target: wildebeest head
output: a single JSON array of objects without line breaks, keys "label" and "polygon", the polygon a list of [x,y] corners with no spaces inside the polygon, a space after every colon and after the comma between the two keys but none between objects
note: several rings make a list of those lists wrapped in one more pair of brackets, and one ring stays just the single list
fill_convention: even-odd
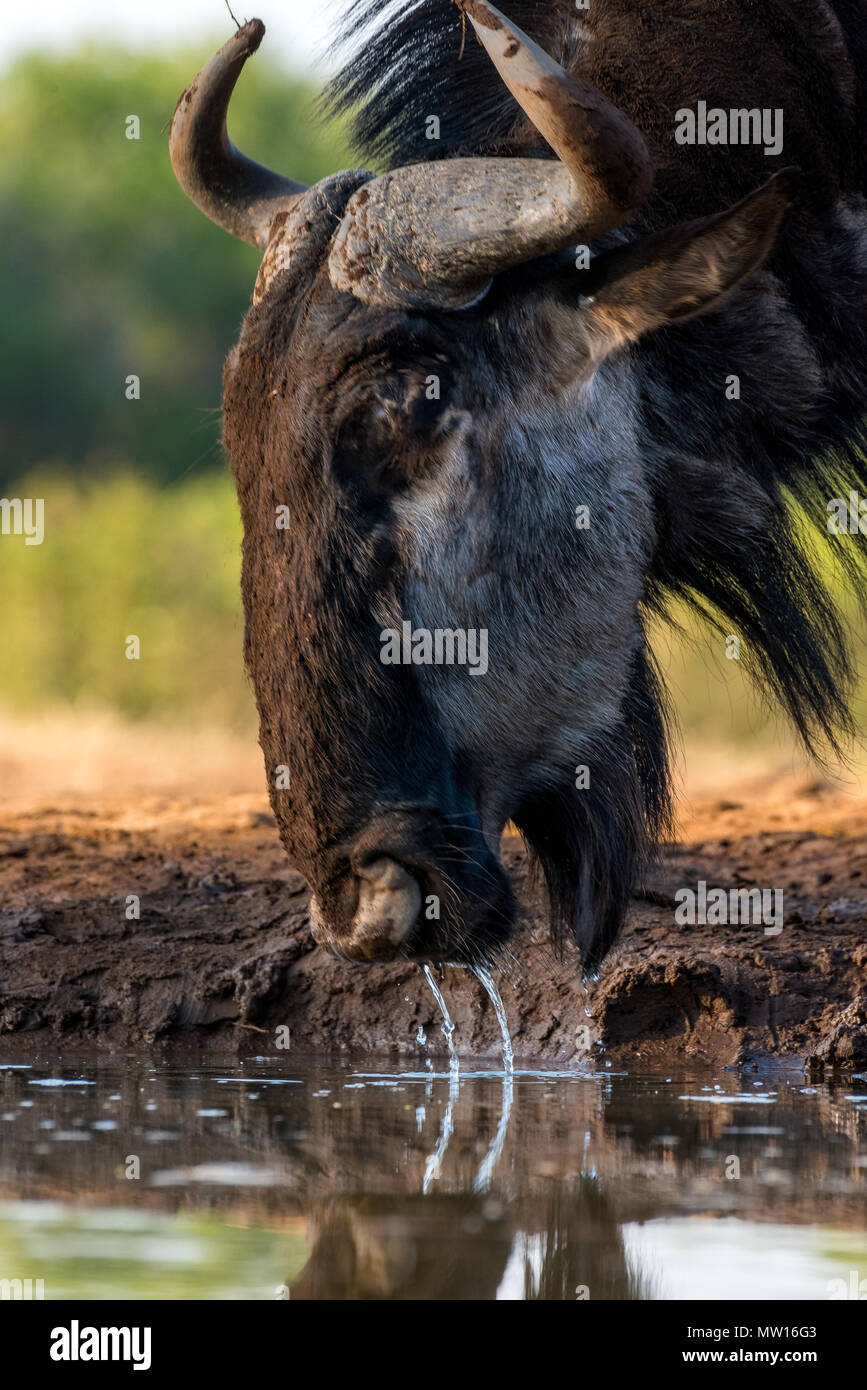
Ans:
[{"label": "wildebeest head", "polygon": [[715,305],[760,264],[775,238],[786,204],[785,180],[778,179],[727,213],[601,254],[580,274],[571,248],[617,230],[649,194],[652,169],[642,136],[599,92],[566,73],[485,0],[466,0],[466,12],[508,88],[559,158],[452,158],[373,175],[349,170],[308,189],[252,164],[229,143],[224,120],[234,83],[265,29],[251,20],[227,43],[179,101],[170,136],[173,164],[184,189],[212,219],[265,252],[251,311],[225,371],[225,434],[243,511],[246,656],[257,699],[272,802],[289,857],[311,883],[314,935],[350,959],[479,960],[494,952],[512,927],[512,897],[497,847],[509,819],[520,827],[546,874],[556,931],[573,933],[588,969],[603,956],[617,931],[635,874],[666,817],[665,739],[640,616],[657,535],[640,438],[638,390],[625,348],[647,332]]}]

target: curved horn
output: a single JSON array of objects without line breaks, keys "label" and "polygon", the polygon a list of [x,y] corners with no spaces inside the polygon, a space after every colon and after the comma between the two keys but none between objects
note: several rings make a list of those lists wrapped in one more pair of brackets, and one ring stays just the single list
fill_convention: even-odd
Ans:
[{"label": "curved horn", "polygon": [[371,182],[352,196],[333,243],[328,266],[333,285],[368,303],[407,307],[462,307],[480,296],[492,275],[539,256],[594,237],[622,224],[647,199],[652,183],[652,164],[643,138],[631,121],[590,84],[571,76],[487,0],[458,0],[509,90],[560,159],[478,158],[445,160],[398,169]]},{"label": "curved horn", "polygon": [[179,100],[171,124],[169,147],[174,172],[182,188],[203,213],[225,230],[263,251],[267,247],[270,227],[275,215],[306,189],[306,185],[287,179],[246,158],[231,144],[225,125],[230,98],[246,59],[259,48],[266,28],[257,18],[244,24],[207,64]]}]

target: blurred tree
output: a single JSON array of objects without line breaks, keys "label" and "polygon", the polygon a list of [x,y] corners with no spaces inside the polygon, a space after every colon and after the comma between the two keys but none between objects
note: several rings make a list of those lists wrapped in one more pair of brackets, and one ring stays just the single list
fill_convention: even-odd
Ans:
[{"label": "blurred tree", "polygon": [[[218,461],[220,370],[248,302],[258,264],[256,252],[217,230],[192,207],[174,181],[167,153],[167,125],[179,94],[219,44],[205,39],[192,53],[162,57],[93,46],[66,57],[26,56],[6,71],[0,91],[0,304],[0,489],[35,463],[61,459],[76,469],[126,459],[165,481]],[[232,138],[254,157],[307,183],[349,163],[342,133],[315,120],[316,87],[302,78],[287,76],[259,54],[244,73],[232,107]],[[126,379],[133,374],[141,380],[140,400],[126,399]]]},{"label": "blurred tree", "polygon": [[[240,600],[240,520],[233,485],[227,471],[205,470],[169,486],[120,468],[73,474],[69,469],[43,468],[16,480],[16,495],[45,498],[45,544],[29,547],[17,536],[0,538],[0,611],[4,612],[3,659],[0,663],[0,705],[30,712],[57,705],[111,708],[127,717],[199,721],[250,730],[253,720],[252,698],[243,672]],[[126,659],[127,638],[132,634],[140,640],[140,659]]]}]

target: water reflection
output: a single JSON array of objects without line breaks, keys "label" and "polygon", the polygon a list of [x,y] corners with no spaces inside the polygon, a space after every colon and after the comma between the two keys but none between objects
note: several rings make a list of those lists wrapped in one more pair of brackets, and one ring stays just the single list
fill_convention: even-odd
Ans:
[{"label": "water reflection", "polygon": [[867,1080],[808,1087],[796,1074],[763,1081],[752,1073],[669,1077],[458,1070],[406,1072],[360,1066],[306,1066],[264,1057],[239,1066],[190,1068],[139,1062],[0,1068],[0,1278],[44,1277],[47,1295],[156,1297],[274,1297],[276,1288],[292,1299],[628,1299],[683,1296],[827,1298],[831,1279],[867,1279]]},{"label": "water reflection", "polygon": [[310,1258],[289,1290],[291,1299],[388,1300],[495,1299],[499,1294],[526,1299],[569,1300],[586,1297],[629,1300],[647,1295],[639,1277],[631,1277],[616,1217],[595,1181],[583,1179],[568,1194],[555,1188],[534,1202],[507,1207],[499,1201],[467,1194],[391,1197],[365,1194],[343,1195],[317,1202],[309,1224]]}]

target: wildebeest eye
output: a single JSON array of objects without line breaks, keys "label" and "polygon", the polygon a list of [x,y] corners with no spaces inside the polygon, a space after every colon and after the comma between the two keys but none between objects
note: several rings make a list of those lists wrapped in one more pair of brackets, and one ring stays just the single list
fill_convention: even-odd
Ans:
[{"label": "wildebeest eye", "polygon": [[373,382],[361,399],[356,401],[340,423],[335,436],[332,459],[335,476],[345,485],[358,487],[362,479],[370,486],[399,492],[435,464],[437,452],[447,421],[453,413],[450,409],[454,393],[452,378],[444,362],[438,361],[396,370]]},{"label": "wildebeest eye", "polygon": [[[395,479],[389,475],[395,471],[393,460],[366,410],[360,409],[349,416],[341,426],[334,441],[330,461],[332,475],[341,489],[352,495],[355,505],[378,510],[383,500],[382,494],[395,486]],[[400,487],[399,475],[396,481]]]}]

